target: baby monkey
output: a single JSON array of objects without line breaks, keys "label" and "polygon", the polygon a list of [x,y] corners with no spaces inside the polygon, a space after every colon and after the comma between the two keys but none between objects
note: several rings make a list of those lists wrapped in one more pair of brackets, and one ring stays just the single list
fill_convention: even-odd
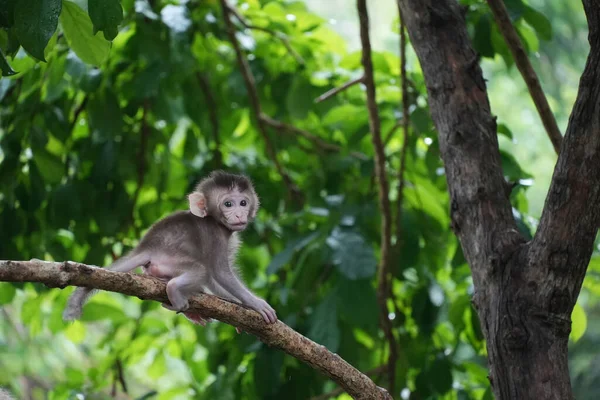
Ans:
[{"label": "baby monkey", "polygon": [[[205,326],[207,321],[200,313],[186,311],[189,307],[188,299],[195,294],[202,292],[212,294],[227,300],[240,303],[258,312],[267,323],[275,323],[277,319],[276,312],[267,302],[253,294],[242,282],[236,273],[234,265],[236,254],[240,244],[238,236],[256,216],[259,205],[259,199],[251,182],[247,177],[214,170],[208,177],[200,181],[193,192],[188,195],[189,210],[176,212],[156,222],[143,237],[136,248],[109,267],[112,271],[127,272],[143,265],[143,272],[167,282],[166,291],[170,304],[162,303],[164,308],[183,313],[188,319]],[[63,313],[64,320],[72,320],[81,317],[83,304],[95,290],[79,286],[72,294]]]}]

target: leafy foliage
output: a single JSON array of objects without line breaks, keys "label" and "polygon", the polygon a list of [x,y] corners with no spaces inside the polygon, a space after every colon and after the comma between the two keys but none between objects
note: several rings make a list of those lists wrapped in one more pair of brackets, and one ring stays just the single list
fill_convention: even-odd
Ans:
[{"label": "leafy foliage", "polygon": [[[282,165],[306,195],[305,205],[297,210],[287,200],[285,186],[266,150],[231,43],[227,38],[219,1],[56,1],[0,0],[0,67],[5,77],[0,82],[0,251],[2,259],[46,258],[106,265],[132,247],[145,229],[165,214],[186,207],[185,196],[197,179],[217,167],[248,173],[255,182],[263,204],[258,220],[245,234],[239,261],[245,280],[260,295],[268,299],[285,323],[338,354],[363,371],[379,369],[389,353],[378,323],[376,268],[379,256],[380,222],[364,93],[358,85],[315,105],[313,98],[362,74],[359,51],[347,51],[344,41],[301,2],[245,0],[236,5],[241,18],[256,29],[247,29],[236,19],[237,35],[255,78],[262,111],[271,118],[293,125],[343,149],[330,153],[302,136],[272,128],[268,133]],[[201,328],[153,303],[102,292],[87,304],[82,321],[65,325],[60,315],[70,290],[48,289],[35,284],[13,285],[0,282],[0,302],[6,317],[0,327],[0,384],[21,394],[18,377],[40,384],[33,389],[35,398],[68,399],[79,393],[102,396],[126,390],[132,398],[267,399],[288,397],[306,399],[333,389],[332,383],[309,367],[220,322]],[[437,138],[429,113],[424,80],[417,65],[409,65],[410,138],[406,144],[395,126],[402,114],[398,56],[384,51],[373,53],[383,133],[392,132],[385,148],[392,189],[397,187],[401,148],[408,145],[404,200],[393,212],[402,211],[399,252],[392,261],[393,324],[401,351],[397,363],[397,387],[415,398],[459,399],[491,399],[485,368],[485,347],[477,316],[470,304],[472,281],[459,244],[449,229],[448,198]],[[467,21],[476,47],[483,57],[501,56],[509,67],[513,61],[483,1],[468,1]],[[518,0],[505,2],[530,52],[538,50],[538,40],[550,40],[553,26],[540,12]],[[529,233],[535,228],[535,221],[528,217],[524,182],[511,195],[519,227]],[[502,152],[505,176],[518,182],[530,177],[511,154]],[[586,315],[578,308],[573,340],[585,340]],[[512,138],[509,126],[499,125],[499,134]],[[352,156],[352,152],[367,155],[366,160]],[[292,55],[285,42],[301,57]],[[384,376],[375,379],[385,387]]]}]

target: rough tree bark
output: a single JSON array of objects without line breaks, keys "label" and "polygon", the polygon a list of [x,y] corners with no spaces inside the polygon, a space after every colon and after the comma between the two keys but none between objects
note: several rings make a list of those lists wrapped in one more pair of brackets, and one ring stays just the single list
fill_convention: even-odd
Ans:
[{"label": "rough tree bark", "polygon": [[600,72],[600,0],[583,0],[589,25],[591,50],[581,81],[578,95],[561,149],[539,227],[533,239],[528,242],[517,232],[501,169],[495,119],[491,114],[484,79],[466,30],[465,22],[456,0],[398,0],[412,42],[424,72],[432,117],[439,133],[440,149],[445,166],[451,201],[452,228],[457,235],[472,270],[475,288],[473,302],[478,312],[487,343],[491,385],[497,399],[573,399],[568,370],[567,346],[571,323],[570,316],[581,287],[600,220]]},{"label": "rough tree bark", "polygon": [[[258,313],[211,295],[201,294],[190,299],[190,310],[201,311],[204,316],[225,322],[240,328],[244,331],[255,335],[266,344],[280,349],[300,360],[332,379],[356,399],[371,400],[391,400],[391,397],[385,389],[379,387],[367,376],[356,369],[336,354],[332,353],[324,347],[303,336],[280,321],[270,325],[266,325]],[[117,292],[137,297],[144,300],[168,301],[165,284],[157,279],[144,275],[117,272],[73,262],[13,261],[0,260],[0,281],[15,282],[40,282],[49,287],[63,288],[69,285],[81,286]]]}]

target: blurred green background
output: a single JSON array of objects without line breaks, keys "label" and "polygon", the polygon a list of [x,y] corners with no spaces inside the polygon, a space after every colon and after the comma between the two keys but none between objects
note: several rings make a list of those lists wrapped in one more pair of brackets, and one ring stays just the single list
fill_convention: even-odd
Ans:
[{"label": "blurred green background", "polygon": [[[104,266],[129,249],[153,222],[172,211],[186,208],[185,196],[198,179],[217,167],[251,175],[263,204],[257,220],[245,233],[238,264],[248,285],[273,305],[282,321],[341,356],[386,388],[389,384],[381,369],[389,354],[378,320],[376,269],[380,246],[380,220],[364,89],[357,85],[319,104],[314,98],[362,74],[356,2],[344,0],[242,0],[230,3],[252,30],[233,17],[238,40],[254,76],[262,113],[340,147],[332,153],[292,130],[270,125],[266,132],[282,167],[304,194],[304,203],[292,202],[258,127],[240,69],[224,25],[219,0],[121,0],[124,17],[115,38],[110,18],[90,20],[87,1],[62,1],[58,30],[42,45],[17,26],[52,14],[35,14],[40,2],[25,0],[10,14],[11,0],[0,3],[0,66],[6,76],[0,79],[0,259],[71,260]],[[67,324],[60,317],[71,288],[50,290],[41,285],[0,283],[0,383],[21,399],[265,399],[313,399],[337,387],[308,366],[218,321],[203,329],[153,303],[102,291],[86,305],[83,320]],[[394,214],[401,209],[399,244],[393,260],[393,327],[399,348],[394,399],[491,399],[483,338],[470,299],[472,288],[471,274],[449,225],[448,198],[436,133],[429,115],[425,83],[413,50],[408,46],[410,134],[406,145],[397,123],[402,120],[398,8],[394,0],[368,0],[375,76]],[[467,26],[481,59],[493,113],[497,115],[504,173],[508,180],[519,182],[511,196],[515,218],[525,236],[535,232],[556,159],[533,103],[484,1],[468,0]],[[505,0],[560,126],[564,133],[588,50],[586,21],[579,1]],[[595,251],[573,319],[570,361],[576,398],[595,399],[600,395],[599,319],[600,260]],[[408,146],[403,202],[396,204],[401,149]],[[93,28],[100,20],[106,24],[94,37]],[[118,1],[110,0],[105,16]]]}]

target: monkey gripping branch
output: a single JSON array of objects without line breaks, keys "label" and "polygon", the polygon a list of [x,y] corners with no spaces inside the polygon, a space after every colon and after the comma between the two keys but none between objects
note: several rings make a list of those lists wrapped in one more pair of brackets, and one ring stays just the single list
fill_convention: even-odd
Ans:
[{"label": "monkey gripping branch", "polygon": [[[304,362],[333,380],[355,399],[373,400],[377,399],[388,400],[392,398],[385,389],[379,387],[368,377],[356,369],[336,354],[331,353],[324,347],[303,336],[280,321],[273,324],[266,324],[262,317],[256,312],[236,304],[225,301],[212,295],[200,294],[189,299],[190,311],[201,312],[203,316],[221,321],[240,328],[244,331],[255,335],[267,345],[275,347]],[[167,302],[166,285],[157,278],[145,275],[110,271],[106,269],[73,262],[19,261],[0,260],[0,281],[13,282],[38,282],[50,287],[64,288],[71,285],[111,291],[137,297],[143,300]]]}]

